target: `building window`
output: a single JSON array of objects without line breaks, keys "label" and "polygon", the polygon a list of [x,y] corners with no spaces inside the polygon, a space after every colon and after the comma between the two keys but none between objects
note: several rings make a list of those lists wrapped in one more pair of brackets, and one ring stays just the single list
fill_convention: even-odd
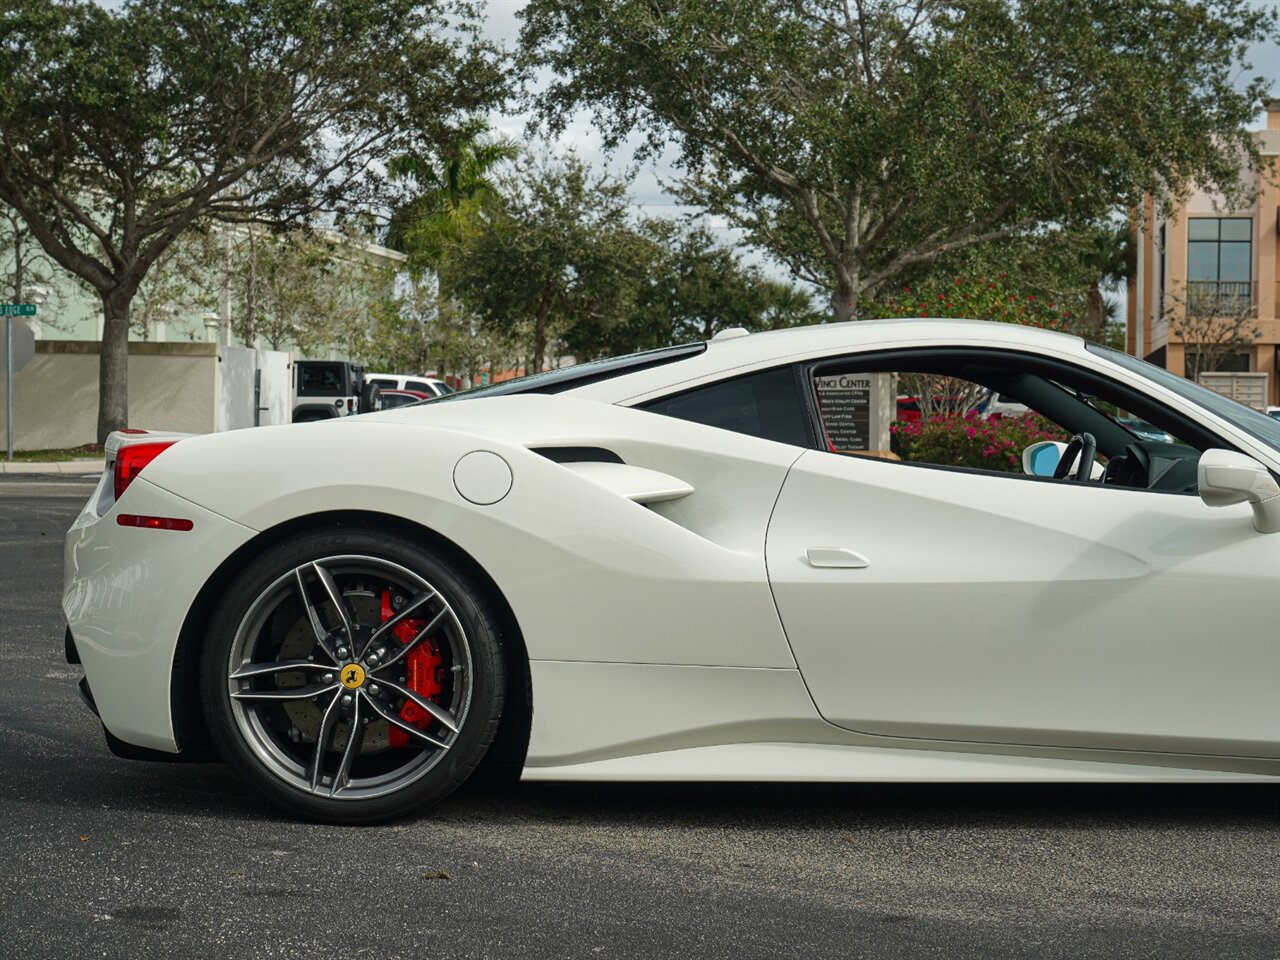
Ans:
[{"label": "building window", "polygon": [[1188,249],[1187,292],[1188,300],[1204,300],[1219,304],[1226,312],[1253,305],[1252,248],[1253,221],[1249,218],[1226,218],[1194,217],[1188,221]]},{"label": "building window", "polygon": [[1250,356],[1248,352],[1230,351],[1216,355],[1213,350],[1203,351],[1194,347],[1188,347],[1184,355],[1186,378],[1196,381],[1201,372],[1250,372]]}]

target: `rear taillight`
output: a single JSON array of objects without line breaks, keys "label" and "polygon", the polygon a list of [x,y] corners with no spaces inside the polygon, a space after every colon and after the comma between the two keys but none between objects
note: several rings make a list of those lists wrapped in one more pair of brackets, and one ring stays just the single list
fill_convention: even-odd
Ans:
[{"label": "rear taillight", "polygon": [[114,472],[114,485],[115,497],[118,501],[123,493],[146,466],[166,449],[174,444],[176,440],[132,444],[123,446],[117,451]]}]

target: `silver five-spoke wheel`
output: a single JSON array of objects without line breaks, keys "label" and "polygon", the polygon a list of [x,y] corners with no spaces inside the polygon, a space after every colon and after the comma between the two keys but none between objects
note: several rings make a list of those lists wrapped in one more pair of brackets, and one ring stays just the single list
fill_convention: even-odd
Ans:
[{"label": "silver five-spoke wheel", "polygon": [[[273,795],[316,816],[356,820],[381,819],[404,811],[413,795],[443,795],[471,771],[491,738],[501,704],[496,632],[467,587],[450,568],[425,555],[415,563],[416,546],[382,542],[379,550],[282,549],[286,563],[262,561],[265,571],[246,570],[247,590],[229,598],[213,630],[205,668],[214,667],[221,678],[205,677],[212,730],[227,754]],[[479,682],[484,732],[467,739],[468,721],[475,707]],[[390,811],[349,817],[338,808]]]}]

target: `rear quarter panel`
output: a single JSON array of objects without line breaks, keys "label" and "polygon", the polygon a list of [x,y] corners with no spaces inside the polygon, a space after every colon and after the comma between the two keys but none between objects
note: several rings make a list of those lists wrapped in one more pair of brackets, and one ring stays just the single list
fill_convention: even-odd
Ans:
[{"label": "rear quarter panel", "polygon": [[[767,522],[789,465],[799,453],[795,448],[618,407],[559,397],[521,396],[409,409],[339,421],[270,428],[185,440],[148,468],[148,481],[251,530],[262,531],[297,518],[333,511],[362,510],[399,517],[431,529],[465,550],[495,580],[513,609],[532,659],[794,668],[769,590],[763,555]],[[692,496],[649,509],[618,496],[528,449],[546,445],[601,445],[619,454],[626,462],[671,474],[695,486]],[[513,470],[512,490],[498,503],[482,507],[465,500],[454,487],[453,468],[464,455],[479,449],[498,454]]]}]

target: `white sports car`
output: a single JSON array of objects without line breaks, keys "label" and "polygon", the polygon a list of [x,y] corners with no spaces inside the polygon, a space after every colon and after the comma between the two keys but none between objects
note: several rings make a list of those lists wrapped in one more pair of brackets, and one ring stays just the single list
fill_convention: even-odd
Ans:
[{"label": "white sports car", "polygon": [[[1000,324],[925,320],[865,322],[746,334],[577,366],[413,406],[341,420],[183,438],[143,432],[113,434],[101,483],[67,536],[64,604],[69,660],[84,663],[83,693],[117,754],[151,759],[221,756],[274,801],[305,817],[361,823],[401,815],[456,788],[483,761],[513,765],[529,780],[1087,781],[1278,781],[1280,771],[1280,423],[1134,358],[1063,335]],[[959,437],[991,436],[977,465],[956,459],[953,443],[885,443],[898,377],[998,392],[1045,418],[1025,449],[1010,449],[1007,432],[1025,421],[972,419]],[[1157,425],[1175,442],[1144,441],[1118,422],[1129,416]]]}]

